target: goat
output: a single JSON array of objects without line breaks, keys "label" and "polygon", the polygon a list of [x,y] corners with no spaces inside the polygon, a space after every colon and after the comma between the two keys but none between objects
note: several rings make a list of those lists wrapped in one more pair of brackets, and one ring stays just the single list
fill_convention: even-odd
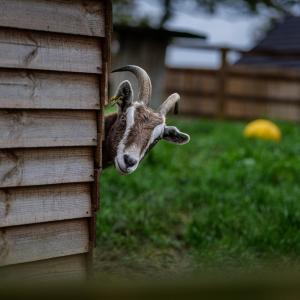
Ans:
[{"label": "goat", "polygon": [[118,106],[118,112],[105,117],[105,138],[103,142],[103,159],[102,164],[104,168],[114,164],[115,168],[122,174],[129,174],[136,170],[141,160],[158,141],[162,139],[175,144],[184,144],[188,143],[190,139],[189,135],[181,132],[175,127],[166,125],[166,115],[180,98],[177,93],[170,95],[160,107],[157,112],[148,107],[152,90],[151,81],[146,71],[139,67],[133,65],[129,65],[113,71],[114,72],[122,72],[127,71],[133,73],[137,79],[139,84],[139,95],[135,102],[131,83],[127,80],[121,82],[114,97]]}]

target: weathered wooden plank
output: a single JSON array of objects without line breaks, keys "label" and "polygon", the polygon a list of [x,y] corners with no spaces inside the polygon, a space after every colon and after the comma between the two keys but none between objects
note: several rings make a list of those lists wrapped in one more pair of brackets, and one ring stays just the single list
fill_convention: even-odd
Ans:
[{"label": "weathered wooden plank", "polygon": [[93,181],[94,174],[93,149],[84,147],[86,148],[64,148],[40,149],[0,150],[0,187],[26,186],[55,184],[77,182],[84,182]]},{"label": "weathered wooden plank", "polygon": [[92,146],[97,144],[97,130],[96,111],[22,111],[0,110],[0,148],[46,147],[67,146]]},{"label": "weathered wooden plank", "polygon": [[7,70],[0,70],[0,108],[18,108],[43,109],[99,109],[100,105],[99,84],[100,79],[98,75],[93,75],[70,73],[53,73],[33,71]]},{"label": "weathered wooden plank", "polygon": [[33,32],[21,31],[10,29],[2,29],[0,31],[0,67],[48,70],[74,72],[101,73],[101,48],[98,39],[81,36],[72,36],[57,34],[45,34],[38,32]]},{"label": "weathered wooden plank", "polygon": [[86,258],[86,254],[78,254],[74,255],[56,258],[44,260],[4,267],[0,268],[0,285],[7,283],[23,281],[29,282],[33,281],[34,283],[41,282],[49,283],[49,281],[54,282],[61,282],[61,280],[85,280],[87,276]]},{"label": "weathered wooden plank", "polygon": [[86,1],[82,0],[28,0],[24,1],[16,0],[0,0],[0,26],[27,29],[74,34],[103,37],[105,35],[104,26],[104,12],[103,1],[95,0]]},{"label": "weathered wooden plank", "polygon": [[39,224],[4,228],[0,229],[0,266],[15,264],[52,258],[76,254],[85,253],[88,251],[89,244],[88,219],[80,219],[78,220],[74,220]]},{"label": "weathered wooden plank", "polygon": [[90,217],[91,215],[91,197],[90,184],[72,184],[36,187],[24,188],[0,189],[0,227],[39,223],[53,221]]}]

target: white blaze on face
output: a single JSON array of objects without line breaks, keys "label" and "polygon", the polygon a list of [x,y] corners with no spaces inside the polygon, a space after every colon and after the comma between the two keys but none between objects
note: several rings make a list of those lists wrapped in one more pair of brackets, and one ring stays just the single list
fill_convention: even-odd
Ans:
[{"label": "white blaze on face", "polygon": [[142,145],[138,145],[138,143],[134,143],[130,146],[125,149],[125,153],[137,161],[137,164],[134,166],[128,169],[129,173],[130,173],[136,170],[140,161],[144,156],[151,144],[157,139],[161,137],[163,132],[164,126],[164,124],[159,124],[161,125],[158,125],[154,128],[146,146],[141,152],[141,149]]},{"label": "white blaze on face", "polygon": [[147,145],[144,150],[142,154],[142,158],[143,157],[152,143],[157,139],[162,137],[163,133],[163,132],[165,125],[164,123],[157,125],[153,130],[150,138]]},{"label": "white blaze on face", "polygon": [[127,109],[126,114],[126,127],[123,138],[121,140],[117,148],[117,155],[115,159],[115,165],[118,170],[122,173],[126,173],[127,169],[126,165],[124,161],[124,153],[126,141],[130,131],[134,124],[134,120],[135,108],[134,106],[131,106]]},{"label": "white blaze on face", "polygon": [[[125,149],[125,147],[130,131],[134,125],[135,106],[131,106],[133,107],[128,108],[126,114],[126,128],[123,137],[118,146],[117,151],[117,155],[115,159],[115,164],[117,169],[122,173],[126,173],[126,174],[134,172],[138,166],[140,161],[144,156],[148,149],[154,141],[162,136],[164,130],[165,124],[165,118],[162,124],[157,125],[153,130],[147,144],[145,148],[141,151],[142,146],[139,142],[133,143]],[[133,159],[138,162],[133,166],[128,168],[124,161],[124,155],[128,155]],[[139,139],[138,135],[136,138]]]}]

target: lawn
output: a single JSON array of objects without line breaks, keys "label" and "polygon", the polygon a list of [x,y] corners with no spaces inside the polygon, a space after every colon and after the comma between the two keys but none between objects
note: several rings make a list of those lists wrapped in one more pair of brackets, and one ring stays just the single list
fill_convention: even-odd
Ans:
[{"label": "lawn", "polygon": [[242,133],[245,123],[224,121],[173,119],[172,123],[191,135],[191,142],[183,147],[160,142],[151,152],[133,175],[121,176],[112,168],[104,171],[101,182],[101,207],[97,221],[97,241],[96,270],[109,274],[153,274],[169,272],[180,274],[215,269],[237,268],[246,270],[270,264],[289,265],[297,265],[300,255],[300,126],[289,123],[279,123],[283,136],[282,142],[277,143],[243,139]]}]

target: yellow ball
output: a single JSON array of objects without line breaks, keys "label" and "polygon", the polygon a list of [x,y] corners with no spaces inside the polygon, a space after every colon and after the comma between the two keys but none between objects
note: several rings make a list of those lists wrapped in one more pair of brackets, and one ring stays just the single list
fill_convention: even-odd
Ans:
[{"label": "yellow ball", "polygon": [[281,137],[281,133],[280,130],[277,125],[270,121],[262,119],[258,119],[251,122],[245,127],[244,132],[244,136],[248,138],[256,138],[265,140],[280,141]]}]

